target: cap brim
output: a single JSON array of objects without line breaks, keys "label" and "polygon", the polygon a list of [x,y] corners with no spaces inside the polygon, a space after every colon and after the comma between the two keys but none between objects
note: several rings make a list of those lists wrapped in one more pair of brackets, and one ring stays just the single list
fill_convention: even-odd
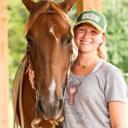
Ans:
[{"label": "cap brim", "polygon": [[96,29],[102,32],[105,32],[99,25],[92,21],[88,20],[83,20],[85,21],[81,21],[77,23],[73,26],[73,30],[74,32],[74,28],[81,24],[86,23],[88,23],[95,27]]}]

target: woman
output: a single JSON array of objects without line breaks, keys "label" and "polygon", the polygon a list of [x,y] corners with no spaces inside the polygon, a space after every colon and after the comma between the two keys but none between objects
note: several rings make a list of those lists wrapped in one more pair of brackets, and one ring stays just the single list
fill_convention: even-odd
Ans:
[{"label": "woman", "polygon": [[78,55],[76,59],[72,64],[71,68],[71,72],[69,77],[66,91],[65,108],[64,107],[65,120],[62,128],[126,128],[125,116],[126,96],[126,85],[123,76],[118,68],[106,61],[106,53],[103,48],[105,44],[106,38],[106,30],[107,24],[106,19],[103,15],[96,11],[92,10],[83,12],[78,16],[76,24],[73,29],[75,43],[78,48]]}]

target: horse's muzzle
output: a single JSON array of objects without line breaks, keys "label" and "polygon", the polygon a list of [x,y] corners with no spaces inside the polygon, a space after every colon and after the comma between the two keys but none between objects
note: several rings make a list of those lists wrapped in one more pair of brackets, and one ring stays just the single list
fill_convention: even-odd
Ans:
[{"label": "horse's muzzle", "polygon": [[59,119],[62,115],[63,109],[63,104],[64,106],[63,100],[57,100],[55,104],[54,105],[50,104],[43,103],[43,101],[38,101],[37,109],[38,113],[42,116],[47,120],[55,120]]}]

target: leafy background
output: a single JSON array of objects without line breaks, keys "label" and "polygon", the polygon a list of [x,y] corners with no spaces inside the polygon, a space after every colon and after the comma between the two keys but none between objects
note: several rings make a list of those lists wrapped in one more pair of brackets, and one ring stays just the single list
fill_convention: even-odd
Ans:
[{"label": "leafy background", "polygon": [[[107,41],[106,45],[108,51],[109,61],[114,64],[121,69],[124,74],[127,84],[128,85],[128,36],[128,16],[127,18],[128,11],[127,6],[128,8],[128,0],[104,0],[104,13],[106,17],[108,22],[107,35]],[[24,26],[26,21],[28,17],[28,13],[26,9],[22,3],[22,0],[8,0],[8,25],[9,45],[9,82],[10,96],[10,100],[12,94],[11,93],[13,80],[17,69],[22,59],[25,52],[26,46],[25,36],[24,31]],[[13,127],[12,121],[13,122],[12,102],[13,101],[9,101],[9,128]],[[76,7],[75,5],[71,11],[70,11],[69,15],[71,18],[73,23],[76,19]],[[59,2],[63,0],[55,0]]]},{"label": "leafy background", "polygon": [[[104,0],[104,14],[106,15],[108,23],[107,34],[107,44],[106,42],[108,52],[109,60],[112,63],[118,66],[125,74],[125,78],[127,78],[128,66],[128,51],[127,53],[128,47],[128,22],[127,17],[128,11],[127,6],[128,8],[128,1],[126,0]],[[9,86],[10,90],[12,89],[12,85],[15,74],[18,67],[25,52],[26,44],[24,30],[24,26],[28,16],[28,13],[26,9],[22,3],[22,0],[9,0],[8,3],[8,25],[9,45]],[[76,18],[76,6],[74,6],[72,10],[69,14],[72,20],[72,22],[74,22]],[[63,1],[61,0],[55,0],[58,2]]]}]

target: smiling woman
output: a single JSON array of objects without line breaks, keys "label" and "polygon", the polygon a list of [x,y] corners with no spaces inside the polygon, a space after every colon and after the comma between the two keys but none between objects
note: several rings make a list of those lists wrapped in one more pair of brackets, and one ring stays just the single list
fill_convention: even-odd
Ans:
[{"label": "smiling woman", "polygon": [[76,36],[77,34],[76,39],[76,44],[79,50],[79,52],[87,52],[87,53],[91,51],[95,52],[94,51],[94,49],[96,49],[96,53],[97,53],[97,49],[101,44],[103,41],[104,39],[105,41],[105,33],[103,38],[102,36],[102,33],[100,32],[95,28],[89,24],[85,24],[85,25],[83,24],[82,26],[78,27],[77,31],[76,32]]},{"label": "smiling woman", "polygon": [[117,67],[110,63],[106,61],[106,56],[106,51],[102,52],[103,45],[105,45],[106,39],[106,30],[107,24],[105,16],[101,13],[95,10],[91,10],[87,11],[83,11],[77,18],[77,22],[74,26],[74,41],[78,48],[78,55],[75,61],[72,62],[71,71],[67,84],[66,89],[66,96],[64,110],[65,119],[63,128],[76,128],[74,127],[81,128],[127,128],[126,123],[126,118],[127,90],[126,84],[124,80],[123,76],[121,72]]}]

